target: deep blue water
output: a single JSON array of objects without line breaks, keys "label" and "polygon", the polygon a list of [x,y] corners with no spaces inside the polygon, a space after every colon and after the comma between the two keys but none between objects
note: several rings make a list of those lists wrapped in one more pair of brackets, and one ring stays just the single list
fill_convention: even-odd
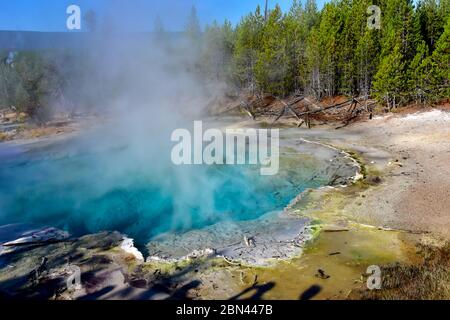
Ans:
[{"label": "deep blue water", "polygon": [[306,188],[321,186],[328,181],[310,178],[312,172],[280,167],[280,174],[273,176],[260,176],[258,166],[174,166],[157,148],[145,150],[128,146],[100,148],[80,146],[73,148],[66,145],[57,145],[26,152],[19,149],[15,155],[0,156],[0,224],[19,223],[34,223],[62,228],[77,236],[105,230],[117,230],[134,238],[138,244],[143,245],[151,239],[165,232],[182,232],[210,225],[225,219],[242,220],[254,219],[268,212],[281,209]]}]

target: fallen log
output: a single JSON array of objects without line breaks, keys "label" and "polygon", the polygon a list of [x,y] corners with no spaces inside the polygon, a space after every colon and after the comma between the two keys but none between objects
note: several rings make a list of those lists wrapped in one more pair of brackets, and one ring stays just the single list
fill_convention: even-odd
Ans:
[{"label": "fallen log", "polygon": [[346,232],[350,231],[349,229],[343,228],[334,228],[330,229],[324,229],[323,232],[331,233]]},{"label": "fallen log", "polygon": [[285,113],[285,108],[283,108],[283,110],[281,112],[272,123],[273,124],[279,120]]},{"label": "fallen log", "polygon": [[236,109],[241,108],[241,105],[240,104],[229,108],[225,110],[223,110],[216,114],[218,116],[222,116],[220,115],[226,114]]},{"label": "fallen log", "polygon": [[302,120],[296,112],[292,108],[292,106],[303,100],[305,98],[302,96],[300,96],[293,101],[287,103],[278,97],[274,96],[274,98],[281,102],[284,106],[284,107],[281,112],[273,122],[274,123],[277,121],[288,112],[296,118],[299,122],[298,127],[301,125],[300,123]]},{"label": "fallen log", "polygon": [[251,112],[249,106],[248,108],[248,104],[243,101],[241,101],[241,107],[245,113],[246,113],[254,120],[256,120],[256,116]]},{"label": "fallen log", "polygon": [[[370,100],[365,96],[357,98],[355,97],[339,103],[334,103],[331,105],[324,106],[304,96],[296,96],[288,102],[274,95],[268,95],[263,98],[269,97],[279,101],[282,105],[282,109],[279,111],[273,111],[273,109],[265,110],[261,106],[255,107],[264,99],[260,96],[252,102],[241,101],[240,104],[223,111],[218,115],[227,113],[239,108],[250,117],[254,120],[259,116],[275,117],[271,124],[274,124],[284,116],[288,115],[294,117],[297,121],[297,127],[301,127],[304,123],[309,128],[311,128],[311,116],[317,114],[326,112],[330,110],[343,108],[350,106],[348,110],[348,117],[344,121],[344,126],[348,125],[353,120],[359,116],[362,112],[368,112],[372,119],[373,111],[373,106],[377,104],[374,102],[369,103]],[[294,105],[302,101],[307,110],[300,113],[294,109]]]},{"label": "fallen log", "polygon": [[[320,109],[303,112],[297,115],[300,117],[304,116],[305,115],[310,115],[320,113],[334,108],[338,109],[344,107],[348,105],[353,101],[351,100],[350,100],[334,105],[325,107],[321,107]],[[317,106],[316,104],[315,106]]]}]

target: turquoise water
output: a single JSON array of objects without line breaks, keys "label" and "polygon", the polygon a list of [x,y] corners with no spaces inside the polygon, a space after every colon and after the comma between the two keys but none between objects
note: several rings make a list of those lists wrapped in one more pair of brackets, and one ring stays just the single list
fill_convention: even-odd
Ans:
[{"label": "turquoise water", "polygon": [[144,150],[131,145],[114,144],[101,148],[72,141],[24,151],[20,146],[4,150],[0,154],[0,224],[19,223],[34,223],[62,228],[76,236],[107,230],[116,230],[133,237],[140,246],[165,232],[183,232],[213,224],[225,219],[240,220],[251,220],[271,211],[281,209],[306,188],[317,187],[327,183],[326,178],[320,179],[310,167],[301,169],[304,162],[299,162],[295,170],[281,162],[280,173],[276,176],[260,176],[258,166],[174,166],[165,155],[170,153],[153,146]]}]

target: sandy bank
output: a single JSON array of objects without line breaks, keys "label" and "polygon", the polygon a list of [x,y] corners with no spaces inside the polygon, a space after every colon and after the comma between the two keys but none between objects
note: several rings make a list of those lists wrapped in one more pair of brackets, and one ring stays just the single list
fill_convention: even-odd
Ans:
[{"label": "sandy bank", "polygon": [[353,199],[346,208],[347,214],[359,220],[363,220],[369,223],[419,232],[429,232],[435,235],[450,239],[450,112],[435,110],[427,112],[412,114],[404,116],[394,115],[378,117],[371,121],[356,124],[344,131],[353,138],[357,137],[354,141],[339,137],[329,138],[334,144],[355,150],[361,155],[371,169],[383,172],[382,182],[378,187],[362,192],[360,199]]}]

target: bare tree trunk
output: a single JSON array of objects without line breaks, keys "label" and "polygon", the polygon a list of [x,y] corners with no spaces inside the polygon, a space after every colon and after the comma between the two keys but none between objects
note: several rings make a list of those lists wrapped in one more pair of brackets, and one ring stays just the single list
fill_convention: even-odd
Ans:
[{"label": "bare tree trunk", "polygon": [[268,0],[266,0],[265,3],[264,19],[266,22],[268,18]]}]

